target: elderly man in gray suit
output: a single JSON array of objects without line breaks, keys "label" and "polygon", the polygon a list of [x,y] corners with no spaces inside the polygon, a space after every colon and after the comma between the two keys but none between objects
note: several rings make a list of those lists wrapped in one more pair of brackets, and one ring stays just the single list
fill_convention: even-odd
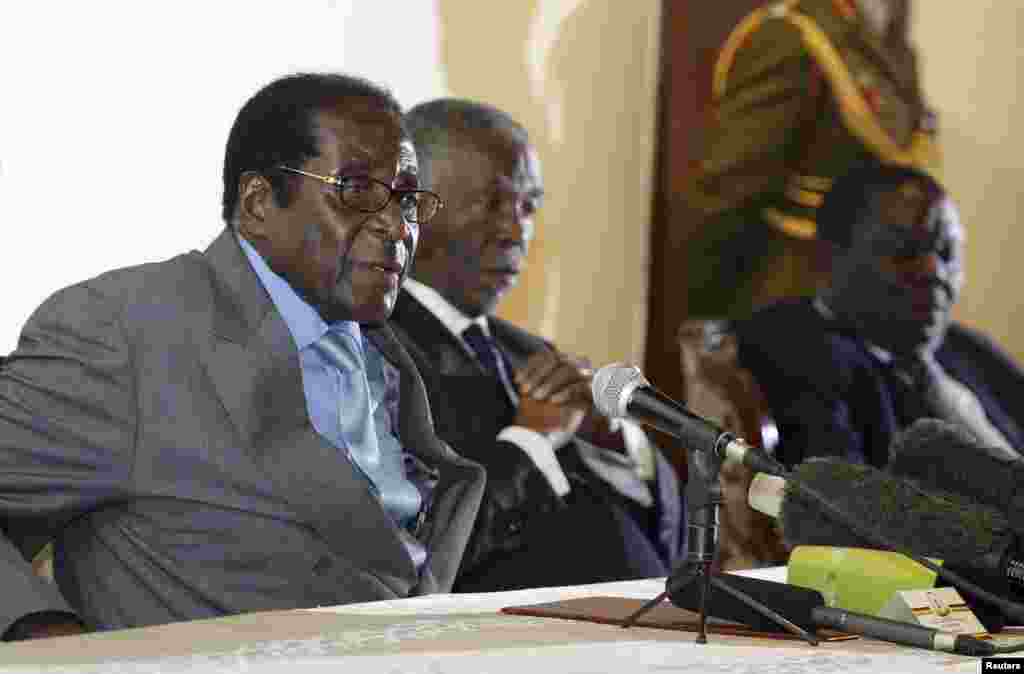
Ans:
[{"label": "elderly man in gray suit", "polygon": [[[311,74],[285,77],[260,90],[241,110],[229,135],[224,170],[224,218],[229,225],[208,249],[156,263],[114,271],[55,293],[31,317],[0,378],[0,559],[0,631],[9,639],[97,629],[124,628],[237,613],[393,598],[450,589],[463,555],[485,482],[483,468],[454,454],[435,434],[420,376],[386,323],[416,248],[420,228],[441,206],[438,196],[418,189],[416,155],[403,128],[400,107],[389,93],[366,81],[339,75]],[[54,542],[56,586],[35,577],[27,562],[46,541]]]}]

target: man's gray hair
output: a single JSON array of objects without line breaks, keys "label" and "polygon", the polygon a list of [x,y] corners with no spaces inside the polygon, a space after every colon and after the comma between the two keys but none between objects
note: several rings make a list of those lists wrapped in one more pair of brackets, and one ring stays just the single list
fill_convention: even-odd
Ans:
[{"label": "man's gray hair", "polygon": [[419,177],[422,185],[430,185],[432,181],[430,162],[445,155],[449,146],[450,134],[472,129],[480,129],[504,131],[524,144],[529,142],[527,130],[507,113],[489,104],[467,99],[449,98],[439,98],[416,105],[406,113],[405,120],[416,149],[419,168]]}]

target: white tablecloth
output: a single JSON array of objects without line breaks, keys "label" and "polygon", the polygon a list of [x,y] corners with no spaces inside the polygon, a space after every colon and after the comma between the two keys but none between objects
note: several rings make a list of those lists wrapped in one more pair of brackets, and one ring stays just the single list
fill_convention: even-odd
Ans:
[{"label": "white tablecloth", "polygon": [[[979,672],[980,661],[864,640],[825,643],[815,648],[801,642],[710,635],[708,645],[695,645],[693,633],[641,628],[626,630],[614,626],[574,621],[498,614],[502,607],[590,596],[613,596],[647,599],[664,590],[663,578],[615,583],[486,594],[443,595],[305,610],[261,614],[0,646],[0,674],[43,671],[52,674],[112,674],[144,672],[151,674],[192,674],[200,672],[243,672],[250,674],[317,671],[395,674],[539,674],[553,671],[562,674],[648,673],[667,674],[745,673],[756,674],[881,674],[889,672],[932,673],[939,671]],[[784,569],[773,569],[750,574],[784,581]]]}]

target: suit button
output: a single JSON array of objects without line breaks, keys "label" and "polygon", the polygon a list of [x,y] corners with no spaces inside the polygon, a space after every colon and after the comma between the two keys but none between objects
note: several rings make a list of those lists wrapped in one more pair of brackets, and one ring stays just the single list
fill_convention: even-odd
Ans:
[{"label": "suit button", "polygon": [[522,522],[518,519],[512,519],[508,524],[506,529],[508,535],[516,535],[520,533],[522,529]]},{"label": "suit button", "polygon": [[317,561],[313,567],[313,572],[317,575],[324,575],[329,571],[333,564],[332,559],[328,556],[322,556]]}]

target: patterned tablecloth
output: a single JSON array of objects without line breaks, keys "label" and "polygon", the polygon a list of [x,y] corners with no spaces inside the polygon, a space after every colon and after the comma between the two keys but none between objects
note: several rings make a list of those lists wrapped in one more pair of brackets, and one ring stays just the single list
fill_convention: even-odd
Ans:
[{"label": "patterned tablecloth", "polygon": [[[0,646],[0,673],[39,672],[62,674],[191,674],[199,672],[241,672],[252,673],[315,671],[403,674],[538,674],[545,671],[572,674],[638,673],[667,674],[701,673],[802,674],[879,674],[893,672],[980,671],[980,661],[861,639],[811,647],[801,642],[710,635],[708,645],[695,645],[692,633],[640,628],[625,630],[615,626],[553,619],[498,614],[502,607],[588,596],[648,598],[663,590],[664,580],[653,580],[475,595],[447,595],[307,610],[260,613],[155,627]],[[780,580],[779,570],[766,574]]]}]

